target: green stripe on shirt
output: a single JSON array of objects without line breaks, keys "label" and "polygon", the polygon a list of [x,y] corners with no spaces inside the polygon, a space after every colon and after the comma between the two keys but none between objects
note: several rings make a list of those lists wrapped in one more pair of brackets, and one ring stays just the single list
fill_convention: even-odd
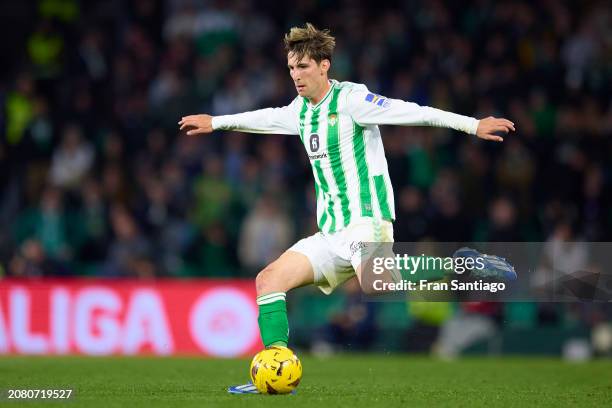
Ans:
[{"label": "green stripe on shirt", "polygon": [[299,119],[299,132],[302,143],[304,142],[304,132],[305,120],[305,116],[307,109],[307,101],[304,97],[303,100],[303,104],[300,112]]},{"label": "green stripe on shirt", "polygon": [[341,154],[339,142],[339,118],[337,113],[338,97],[341,89],[335,88],[329,105],[328,116],[328,147],[329,157],[333,175],[336,183],[338,187],[340,203],[344,221],[344,227],[350,223],[351,214],[349,206],[349,200],[347,194],[347,187],[345,173],[342,164]]},{"label": "green stripe on shirt", "polygon": [[393,220],[390,209],[388,199],[387,191],[383,175],[374,176],[374,183],[376,188],[376,192],[381,212],[382,218],[386,220],[392,221]]},{"label": "green stripe on shirt", "polygon": [[[329,189],[329,185],[327,181],[320,165],[320,160],[315,160],[315,169],[320,186],[321,193],[323,199],[323,203],[328,202],[328,208],[325,209],[318,222],[320,230],[322,229],[327,220],[328,212],[332,222],[331,228],[335,230],[335,215],[333,211],[333,201],[330,196]],[[315,134],[318,132],[319,120],[319,115],[320,111],[317,109],[312,112],[311,123],[311,134]]]},{"label": "green stripe on shirt", "polygon": [[354,122],[353,123],[353,146],[354,156],[357,168],[359,183],[359,189],[361,213],[362,216],[373,216],[372,203],[372,199],[369,181],[369,172],[367,162],[365,156],[364,128]]},{"label": "green stripe on shirt", "polygon": [[[321,193],[322,194],[324,205],[325,203],[325,197],[329,190],[329,187],[323,173],[319,160],[315,160],[314,165],[315,171],[317,176],[317,180],[315,180],[315,184],[319,183],[320,189],[316,187],[316,191]],[[327,220],[327,209],[324,208],[321,217],[318,221],[318,225],[321,230],[325,224]],[[332,225],[335,229],[335,220],[336,219],[332,218]],[[333,218],[333,211],[332,216]]]}]

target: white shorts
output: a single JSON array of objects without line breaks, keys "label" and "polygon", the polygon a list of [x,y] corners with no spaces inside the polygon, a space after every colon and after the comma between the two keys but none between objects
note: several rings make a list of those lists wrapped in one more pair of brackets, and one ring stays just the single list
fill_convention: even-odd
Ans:
[{"label": "white shorts", "polygon": [[309,259],[314,271],[314,284],[326,294],[330,294],[338,286],[355,275],[355,271],[361,263],[363,258],[364,244],[376,242],[393,242],[393,224],[388,221],[369,218],[362,218],[337,232],[328,234],[319,232],[301,240],[288,249],[305,255]]}]

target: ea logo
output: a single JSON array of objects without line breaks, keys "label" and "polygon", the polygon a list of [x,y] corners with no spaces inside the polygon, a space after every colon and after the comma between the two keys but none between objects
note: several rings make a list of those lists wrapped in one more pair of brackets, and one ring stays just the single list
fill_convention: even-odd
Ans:
[{"label": "ea logo", "polygon": [[319,147],[319,138],[318,134],[311,134],[310,139],[310,148],[312,152],[314,152],[318,151]]},{"label": "ea logo", "polygon": [[191,311],[189,322],[190,330],[193,340],[201,349],[209,354],[217,356],[228,357],[244,354],[258,339],[257,312],[253,302],[243,292],[229,288],[224,288],[206,292],[196,301]]}]

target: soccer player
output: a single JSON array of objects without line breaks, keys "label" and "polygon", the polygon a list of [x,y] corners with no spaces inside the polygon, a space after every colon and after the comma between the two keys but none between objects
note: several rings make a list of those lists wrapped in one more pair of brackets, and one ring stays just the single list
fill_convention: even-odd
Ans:
[{"label": "soccer player", "polygon": [[[378,125],[429,126],[451,128],[485,140],[503,142],[502,135],[515,130],[513,123],[506,119],[488,117],[480,120],[375,94],[361,84],[342,82],[327,78],[336,41],[327,30],[319,30],[309,23],[302,27],[293,27],[284,39],[288,69],[298,95],[287,106],[214,117],[204,114],[184,116],[178,125],[190,135],[211,133],[215,130],[229,130],[256,133],[299,135],[310,161],[315,181],[318,225],[320,232],[299,241],[259,273],[256,278],[257,303],[259,308],[258,321],[263,342],[266,347],[274,345],[287,346],[289,330],[285,298],[287,290],[315,283],[326,295],[354,275],[361,281],[360,244],[370,242],[393,242],[394,199],[381,137]],[[232,393],[257,393],[252,383],[228,389]]]}]

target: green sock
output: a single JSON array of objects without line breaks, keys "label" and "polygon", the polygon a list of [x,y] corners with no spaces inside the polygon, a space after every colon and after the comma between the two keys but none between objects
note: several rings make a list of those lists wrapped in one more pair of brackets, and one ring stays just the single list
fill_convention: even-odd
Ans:
[{"label": "green sock", "polygon": [[289,330],[285,296],[287,295],[283,292],[275,292],[257,297],[257,303],[259,307],[259,314],[258,321],[261,337],[266,348],[273,345],[287,346],[288,342]]}]

